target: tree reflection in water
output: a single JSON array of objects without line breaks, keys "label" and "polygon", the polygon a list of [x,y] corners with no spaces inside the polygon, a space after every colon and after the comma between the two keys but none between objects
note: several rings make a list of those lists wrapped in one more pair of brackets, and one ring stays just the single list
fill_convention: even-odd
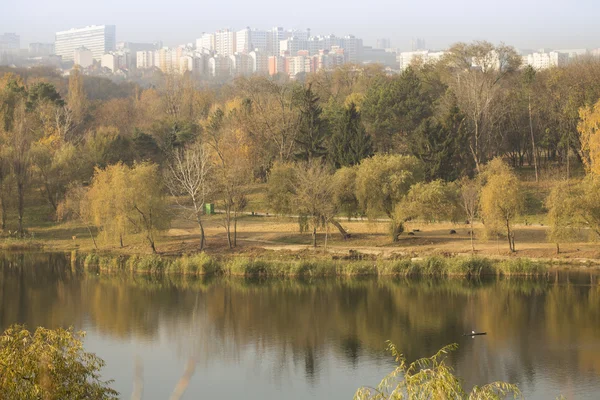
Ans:
[{"label": "tree reflection in water", "polygon": [[[322,365],[330,355],[343,360],[349,368],[358,368],[363,358],[393,366],[384,350],[386,340],[392,340],[410,361],[431,354],[448,343],[459,342],[461,348],[451,357],[451,363],[468,385],[501,380],[529,387],[536,385],[536,377],[540,372],[562,385],[571,385],[575,375],[596,381],[600,373],[600,287],[596,274],[561,271],[543,279],[516,279],[473,281],[461,279],[440,281],[379,279],[354,279],[249,281],[241,279],[187,279],[183,277],[119,276],[96,276],[72,269],[67,254],[7,254],[0,261],[0,324],[3,329],[13,323],[23,323],[32,329],[38,326],[53,328],[72,325],[77,329],[91,328],[108,338],[152,340],[165,333],[183,359],[193,357],[205,366],[218,359],[243,360],[245,350],[252,348],[258,363],[263,356],[271,365],[273,375],[290,373],[287,366],[303,370],[307,383],[317,386]],[[487,336],[473,339],[461,336],[472,329],[489,332]],[[357,387],[366,382],[355,382]]]}]

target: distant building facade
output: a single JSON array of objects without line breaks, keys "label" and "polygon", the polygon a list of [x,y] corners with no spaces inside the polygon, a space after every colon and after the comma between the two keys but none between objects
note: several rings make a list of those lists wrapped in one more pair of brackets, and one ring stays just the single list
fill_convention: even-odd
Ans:
[{"label": "distant building facade", "polygon": [[528,55],[526,60],[526,64],[537,70],[540,70],[567,65],[569,61],[569,54],[553,51],[551,52],[536,52]]},{"label": "distant building facade", "polygon": [[103,55],[116,49],[116,27],[113,25],[103,25],[99,26],[90,26],[83,28],[77,28],[55,33],[55,51],[56,55],[61,56],[63,61],[74,61],[75,50],[83,46],[92,52],[92,58],[100,62]]},{"label": "distant building facade", "polygon": [[74,64],[79,66],[83,68],[87,68],[93,65],[94,60],[92,51],[83,46],[78,48],[74,52]]},{"label": "distant building facade", "polygon": [[20,51],[20,36],[15,33],[5,33],[0,35],[0,53],[4,53],[15,54]]}]

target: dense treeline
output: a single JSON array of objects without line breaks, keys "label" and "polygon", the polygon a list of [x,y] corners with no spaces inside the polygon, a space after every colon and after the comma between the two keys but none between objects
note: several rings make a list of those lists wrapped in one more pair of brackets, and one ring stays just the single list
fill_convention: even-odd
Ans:
[{"label": "dense treeline", "polygon": [[[551,238],[558,243],[573,237],[569,232],[584,226],[600,235],[596,206],[599,141],[596,131],[600,115],[600,63],[592,59],[580,59],[566,67],[538,71],[520,66],[520,58],[511,47],[480,42],[454,45],[438,64],[416,63],[401,74],[389,76],[380,66],[345,66],[336,70],[309,75],[298,81],[261,77],[241,78],[221,87],[201,87],[188,76],[162,76],[149,88],[84,76],[74,69],[67,80],[50,69],[13,70],[0,77],[0,212],[3,232],[14,224],[17,236],[25,237],[24,215],[35,193],[41,194],[57,219],[77,219],[88,228],[91,236],[97,227],[110,242],[122,245],[127,234],[140,233],[155,251],[155,232],[167,226],[175,208],[198,225],[204,247],[203,211],[206,201],[216,202],[223,211],[229,247],[236,246],[237,218],[248,205],[248,184],[268,181],[267,196],[273,211],[299,215],[302,229],[312,229],[315,246],[317,229],[333,223],[345,238],[350,237],[335,217],[350,216],[388,217],[392,222],[391,237],[397,241],[405,222],[415,218],[483,221],[489,234],[503,234],[514,251],[513,222],[524,208],[518,180],[512,168],[531,167],[537,180],[543,168],[564,164],[567,172],[560,177],[568,179],[574,163],[584,166],[589,175],[582,183],[572,181],[553,191],[547,203],[553,224]],[[166,196],[171,194],[178,206],[169,205]]]}]

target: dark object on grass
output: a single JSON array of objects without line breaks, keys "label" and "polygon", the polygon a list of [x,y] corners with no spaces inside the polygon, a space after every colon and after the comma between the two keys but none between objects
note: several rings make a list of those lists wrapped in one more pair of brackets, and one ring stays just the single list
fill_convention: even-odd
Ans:
[{"label": "dark object on grass", "polygon": [[452,234],[456,234],[458,233],[454,230],[450,230],[449,234],[450,232],[451,236]]},{"label": "dark object on grass", "polygon": [[409,232],[408,234],[409,236],[413,236],[416,234],[413,232]]},{"label": "dark object on grass", "polygon": [[462,335],[464,336],[476,336],[487,335],[487,332],[478,332],[472,331],[472,333],[466,333]]},{"label": "dark object on grass", "polygon": [[413,229],[412,232],[420,232],[420,229]]}]

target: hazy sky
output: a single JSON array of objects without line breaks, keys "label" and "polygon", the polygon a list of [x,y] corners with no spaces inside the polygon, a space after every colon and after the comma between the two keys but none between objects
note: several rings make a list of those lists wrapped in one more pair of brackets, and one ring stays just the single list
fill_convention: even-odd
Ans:
[{"label": "hazy sky", "polygon": [[391,38],[393,48],[409,49],[411,37],[420,37],[426,40],[427,48],[442,48],[454,42],[484,39],[497,43],[501,41],[519,48],[596,48],[600,47],[600,0],[410,0],[328,0],[304,0],[300,1],[278,0],[225,0],[219,1],[179,0],[0,0],[0,32],[15,32],[21,35],[22,48],[30,42],[53,42],[55,31],[95,24],[115,24],[117,28],[117,41],[148,41],[163,40],[166,46],[192,42],[203,32],[224,28],[240,29],[246,26],[263,29],[278,26],[301,29],[310,28],[314,34],[334,33],[339,36],[351,33],[363,38],[366,45],[373,44],[378,37]]}]

